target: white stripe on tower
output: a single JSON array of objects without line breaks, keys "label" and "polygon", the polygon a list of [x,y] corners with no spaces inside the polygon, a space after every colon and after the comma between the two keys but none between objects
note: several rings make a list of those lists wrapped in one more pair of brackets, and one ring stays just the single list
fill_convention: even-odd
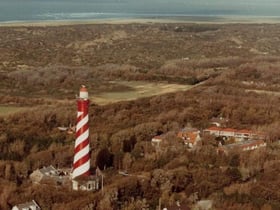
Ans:
[{"label": "white stripe on tower", "polygon": [[76,138],[75,144],[75,148],[87,139],[89,135],[89,131],[87,128],[87,130]]},{"label": "white stripe on tower", "polygon": [[83,158],[87,153],[88,155],[89,149],[89,145],[88,145],[81,150],[76,153],[75,154],[74,159],[74,163],[75,163],[79,160]]},{"label": "white stripe on tower", "polygon": [[77,118],[76,133],[75,148],[75,152],[73,164],[73,170],[72,179],[73,179],[80,176],[88,176],[90,173],[90,158],[89,153],[90,149],[89,144],[89,121],[88,110],[89,102],[87,89],[83,85],[80,90],[80,94],[78,100],[77,98],[78,111]]}]

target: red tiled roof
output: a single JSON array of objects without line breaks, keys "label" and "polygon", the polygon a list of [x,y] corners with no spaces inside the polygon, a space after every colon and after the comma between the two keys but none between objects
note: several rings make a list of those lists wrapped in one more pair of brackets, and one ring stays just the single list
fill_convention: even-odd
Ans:
[{"label": "red tiled roof", "polygon": [[207,130],[209,130],[212,131],[210,130],[215,131],[220,131],[221,129],[221,128],[214,126],[209,128],[205,129]]},{"label": "red tiled roof", "polygon": [[230,128],[223,128],[225,129],[221,129],[220,131],[231,132],[237,132],[238,130]]},{"label": "red tiled roof", "polygon": [[186,128],[182,129],[182,130],[178,132],[177,137],[182,138],[185,142],[194,144],[196,140],[196,139],[199,135],[199,130],[195,128]]},{"label": "red tiled roof", "polygon": [[223,128],[212,126],[214,127],[210,127],[204,130],[205,131],[218,131],[222,132],[220,131],[227,132],[234,132],[242,134],[251,134],[260,135],[264,135],[263,133],[259,133],[251,131],[252,130],[242,129],[241,130],[230,128]]},{"label": "red tiled roof", "polygon": [[155,136],[151,139],[162,140],[163,138],[163,136],[161,135],[157,135],[159,136]]},{"label": "red tiled roof", "polygon": [[242,133],[245,134],[243,133],[248,134],[252,134],[254,133],[250,130],[243,129],[241,130],[237,130],[238,133]]},{"label": "red tiled roof", "polygon": [[197,133],[189,133],[187,136],[187,141],[190,143],[194,144],[198,135]]}]

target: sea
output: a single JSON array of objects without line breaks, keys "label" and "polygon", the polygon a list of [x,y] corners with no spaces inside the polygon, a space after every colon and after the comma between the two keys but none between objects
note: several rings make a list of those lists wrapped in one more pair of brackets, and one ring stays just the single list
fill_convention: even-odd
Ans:
[{"label": "sea", "polygon": [[156,19],[170,19],[174,18],[179,19],[209,21],[218,20],[222,17],[250,17],[254,18],[262,17],[266,17],[279,19],[279,15],[280,1],[269,0],[261,2],[257,0],[254,1],[259,3],[253,4],[254,0],[249,0],[250,3],[244,3],[244,1],[238,0],[227,3],[231,1],[224,1],[212,0],[214,1],[198,0],[195,1],[187,0],[116,0],[0,0],[0,23],[20,22],[53,21],[64,21],[110,19],[131,19],[135,18]]}]

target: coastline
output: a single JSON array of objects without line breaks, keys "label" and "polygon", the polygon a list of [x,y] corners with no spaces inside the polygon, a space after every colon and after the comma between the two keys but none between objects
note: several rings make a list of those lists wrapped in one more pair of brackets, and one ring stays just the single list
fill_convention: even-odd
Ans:
[{"label": "coastline", "polygon": [[273,17],[264,16],[266,17],[258,16],[171,16],[169,17],[158,17],[136,18],[115,18],[93,19],[76,19],[54,20],[49,20],[27,21],[6,21],[0,22],[0,27],[43,27],[77,25],[105,24],[140,24],[163,23],[184,23],[207,24],[280,24],[280,17],[276,17],[272,16]]}]

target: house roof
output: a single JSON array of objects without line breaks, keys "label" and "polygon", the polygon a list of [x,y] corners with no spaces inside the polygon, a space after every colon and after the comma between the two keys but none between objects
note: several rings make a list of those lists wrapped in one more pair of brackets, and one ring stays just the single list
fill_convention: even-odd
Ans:
[{"label": "house roof", "polygon": [[221,129],[220,131],[227,132],[237,132],[238,130],[230,128],[223,128],[225,129]]},{"label": "house roof", "polygon": [[58,170],[51,165],[50,166],[41,168],[41,169],[38,170],[43,174],[47,176],[54,175],[59,175],[59,174]]},{"label": "house roof", "polygon": [[197,138],[199,134],[197,133],[188,133],[186,137],[187,139],[185,140],[189,143],[195,144],[193,143],[195,143]]},{"label": "house roof", "polygon": [[246,129],[241,129],[241,130],[230,128],[224,128],[213,126],[214,127],[210,127],[204,130],[205,131],[212,131],[227,132],[234,132],[240,134],[249,134],[261,136],[265,136],[263,135],[265,134],[256,132]]},{"label": "house roof", "polygon": [[262,140],[248,140],[250,141],[239,142],[231,144],[221,146],[223,147],[221,148],[228,149],[232,149],[237,148],[242,149],[247,147],[258,146],[266,143]]},{"label": "house roof", "polygon": [[154,137],[153,137],[151,141],[154,142],[160,142],[164,139],[160,136],[156,136]]},{"label": "house roof", "polygon": [[264,144],[266,143],[262,140],[251,140],[253,141],[246,142],[244,142],[248,144],[245,144],[241,145],[242,148],[256,146],[258,146],[262,144]]},{"label": "house roof", "polygon": [[182,138],[185,142],[186,143],[190,143],[194,144],[196,140],[199,135],[200,131],[198,129],[194,128],[191,128],[187,127],[182,129],[178,132],[177,137]]},{"label": "house roof", "polygon": [[41,209],[35,200],[32,200],[32,201],[21,204],[16,205],[17,208],[21,210],[24,209],[31,209],[31,207],[36,207],[36,209]]},{"label": "house roof", "polygon": [[204,130],[205,131],[209,131],[207,130],[212,131],[218,131],[222,130],[222,128],[214,126],[212,127],[210,127]]},{"label": "house roof", "polygon": [[155,139],[162,140],[163,138],[163,136],[161,135],[157,135],[159,136],[154,136],[153,139]]},{"label": "house roof", "polygon": [[152,141],[158,142],[164,140],[166,138],[166,134],[163,134],[155,136],[152,138]]},{"label": "house roof", "polygon": [[249,130],[245,129],[240,130],[236,131],[239,133],[248,134],[252,134],[253,132]]}]

